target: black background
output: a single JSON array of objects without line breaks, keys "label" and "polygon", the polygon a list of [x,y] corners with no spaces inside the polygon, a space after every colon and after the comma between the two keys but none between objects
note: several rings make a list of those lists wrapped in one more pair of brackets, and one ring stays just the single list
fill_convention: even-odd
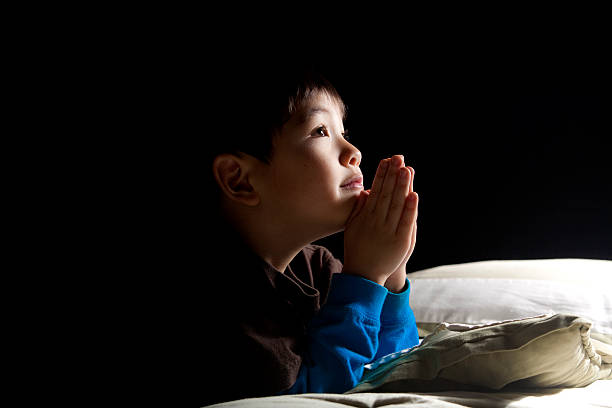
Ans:
[{"label": "black background", "polygon": [[[350,132],[351,141],[363,154],[361,166],[368,189],[379,161],[394,154],[404,154],[406,164],[415,168],[415,189],[420,197],[417,245],[408,266],[408,272],[444,264],[497,259],[581,258],[612,259],[612,156],[608,80],[601,53],[594,49],[534,47],[529,51],[487,48],[468,49],[456,45],[447,49],[431,49],[412,56],[353,55],[331,64],[326,60],[317,65],[337,88],[349,109],[345,126]],[[342,260],[342,233],[317,241],[329,248]]]}]

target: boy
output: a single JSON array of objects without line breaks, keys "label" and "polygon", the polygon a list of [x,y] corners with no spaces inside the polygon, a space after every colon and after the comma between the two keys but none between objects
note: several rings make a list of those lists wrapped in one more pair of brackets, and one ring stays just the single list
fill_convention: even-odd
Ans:
[{"label": "boy", "polygon": [[[214,260],[207,274],[205,329],[202,338],[203,354],[202,402],[207,403],[285,393],[327,392],[342,393],[353,387],[360,379],[364,365],[384,355],[419,344],[416,326],[409,304],[409,283],[406,278],[406,264],[415,246],[418,197],[412,190],[413,169],[404,165],[402,155],[380,161],[371,189],[364,192],[360,151],[346,140],[344,127],[345,107],[334,86],[313,71],[295,75],[279,70],[241,80],[238,89],[254,98],[242,108],[248,114],[239,120],[217,118],[226,132],[212,132],[217,142],[210,159],[212,177],[210,191],[217,200],[219,216],[207,259]],[[344,234],[344,265],[325,248],[310,244],[316,240],[343,230]],[[237,100],[230,96],[225,103],[218,101],[229,112]]]}]

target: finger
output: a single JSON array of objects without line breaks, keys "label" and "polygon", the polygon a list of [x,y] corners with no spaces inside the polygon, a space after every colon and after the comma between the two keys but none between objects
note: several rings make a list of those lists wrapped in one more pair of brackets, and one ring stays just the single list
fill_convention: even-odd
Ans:
[{"label": "finger", "polygon": [[369,190],[367,191],[362,191],[360,194],[358,202],[357,201],[356,215],[358,215],[361,211],[365,205],[367,201],[369,194]]},{"label": "finger", "polygon": [[418,220],[418,206],[417,204],[415,218],[414,218],[411,239],[410,252],[411,254],[414,250],[415,244],[416,244],[416,240]]},{"label": "finger", "polygon": [[350,215],[348,219],[347,220],[346,224],[348,224],[360,213],[364,206],[367,200],[369,193],[369,191],[361,191]]},{"label": "finger", "polygon": [[[417,227],[417,221],[415,217],[415,221],[413,225],[411,241],[410,253],[411,253],[415,250],[414,249],[416,243]],[[417,212],[418,213],[418,209]],[[417,215],[418,218],[418,214]]]},{"label": "finger", "polygon": [[404,264],[407,263],[413,252],[415,247],[417,231],[417,227],[418,223],[415,219],[412,230],[410,241],[410,246],[403,261]]},{"label": "finger", "polygon": [[413,192],[414,190],[414,177],[415,171],[412,167],[408,166],[406,166],[410,171],[410,177],[409,188],[409,192]]},{"label": "finger", "polygon": [[398,174],[398,179],[389,208],[386,223],[396,228],[403,211],[409,190],[410,172],[407,168],[404,167],[399,169]]},{"label": "finger", "polygon": [[396,231],[397,235],[406,237],[411,236],[412,232],[411,230],[414,224],[417,217],[418,208],[418,204],[419,198],[417,192],[411,192],[407,197],[403,212]]},{"label": "finger", "polygon": [[383,222],[387,219],[390,205],[396,185],[397,177],[401,163],[401,156],[394,156],[389,164],[388,170],[384,180],[382,188],[378,198],[374,212],[377,213],[377,217]]},{"label": "finger", "polygon": [[378,197],[382,188],[383,184],[387,171],[389,163],[389,159],[383,159],[379,164],[373,183],[366,205],[366,211],[373,212],[375,208]]}]

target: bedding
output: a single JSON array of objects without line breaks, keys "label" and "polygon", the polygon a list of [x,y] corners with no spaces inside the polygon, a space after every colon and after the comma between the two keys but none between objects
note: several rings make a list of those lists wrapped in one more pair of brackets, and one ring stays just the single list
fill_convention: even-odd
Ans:
[{"label": "bedding", "polygon": [[449,322],[476,325],[535,316],[543,314],[565,313],[587,318],[592,322],[592,337],[612,344],[612,267],[612,261],[580,259],[545,259],[540,260],[485,261],[437,267],[409,274],[412,289],[410,301],[421,337],[428,335],[441,322]]},{"label": "bedding", "polygon": [[412,391],[425,389],[434,391],[476,389],[499,390],[505,388],[583,387],[602,379],[612,379],[612,346],[590,338],[591,323],[584,318],[568,315],[556,314],[476,326],[442,324],[417,347],[388,355],[368,365],[360,383],[347,393],[379,391],[390,392]]},{"label": "bedding", "polygon": [[238,400],[215,405],[215,407],[378,407],[410,407],[417,406],[440,407],[526,407],[552,406],[612,407],[612,261],[577,259],[545,259],[547,260],[488,261],[442,266],[409,274],[411,285],[411,304],[422,340],[419,346],[386,356],[368,365],[360,383],[346,394],[305,394]]},{"label": "bedding", "polygon": [[212,406],[219,408],[302,408],[341,408],[356,407],[370,408],[379,407],[392,408],[396,407],[415,408],[459,408],[463,407],[478,408],[530,408],[549,407],[560,408],[565,407],[578,408],[612,407],[612,381],[598,381],[584,388],[536,389],[527,391],[495,392],[456,391],[421,393],[415,392],[393,393],[324,394],[306,394],[248,399],[233,401]]}]

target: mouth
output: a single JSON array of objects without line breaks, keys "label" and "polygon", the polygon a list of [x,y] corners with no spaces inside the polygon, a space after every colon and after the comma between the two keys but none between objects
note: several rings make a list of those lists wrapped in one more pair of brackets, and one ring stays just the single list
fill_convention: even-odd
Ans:
[{"label": "mouth", "polygon": [[346,190],[350,190],[363,189],[363,177],[360,175],[356,175],[346,180],[340,187],[341,188]]}]

